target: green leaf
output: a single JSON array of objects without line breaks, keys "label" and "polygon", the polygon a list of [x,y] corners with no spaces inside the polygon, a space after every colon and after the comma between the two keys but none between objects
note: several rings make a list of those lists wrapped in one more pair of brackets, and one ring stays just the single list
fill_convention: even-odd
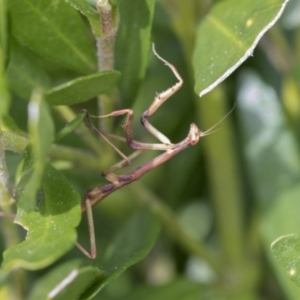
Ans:
[{"label": "green leaf", "polygon": [[28,106],[28,129],[30,138],[30,142],[34,156],[35,162],[34,166],[35,170],[39,170],[41,176],[42,173],[42,167],[44,163],[45,165],[47,155],[53,140],[54,131],[54,127],[47,104],[44,102],[42,93],[38,90],[35,90]]},{"label": "green leaf", "polygon": [[54,128],[50,114],[48,110],[47,104],[44,103],[41,91],[35,90],[30,101],[28,108],[28,128],[30,140],[30,147],[24,152],[24,165],[22,174],[16,190],[18,202],[18,211],[16,219],[18,221],[18,215],[22,216],[24,211],[28,212],[34,210],[36,206],[36,195],[42,180],[43,174],[48,152],[51,146],[52,140],[53,140]]},{"label": "green leaf", "polygon": [[300,286],[300,255],[299,257],[300,249],[300,234],[291,234],[289,235],[283,236],[274,241],[271,247],[273,254],[281,266],[283,267],[286,274],[289,278],[299,286]]},{"label": "green leaf", "polygon": [[96,69],[96,59],[94,46],[87,29],[81,17],[76,11],[63,1],[50,2],[46,0],[25,0],[21,2],[17,0],[8,0],[8,8],[10,13],[12,33],[18,40],[42,56],[62,65],[67,67],[84,73],[88,73]]},{"label": "green leaf", "polygon": [[80,201],[80,197],[67,180],[62,174],[49,165],[46,166],[41,189],[38,194],[38,202],[39,210],[31,211],[28,212],[24,211],[20,214],[20,210],[16,222],[21,225],[28,231],[26,240],[19,244],[6,250],[3,256],[3,262],[2,267],[4,272],[7,272],[14,268],[19,267],[34,270],[46,267],[55,261],[73,247],[77,238],[75,227],[79,224],[81,216]]},{"label": "green leaf", "polygon": [[109,283],[121,275],[125,270],[143,259],[152,248],[157,238],[160,227],[157,217],[152,213],[146,210],[144,210],[134,215],[113,240],[108,247],[105,252],[102,265],[106,275],[104,279],[99,281],[87,292],[86,296],[93,294],[93,295]]},{"label": "green leaf", "polygon": [[3,115],[2,122],[1,126],[3,130],[4,131],[8,131],[12,133],[14,133],[20,136],[26,137],[27,135],[26,133],[19,128],[15,121],[11,116],[5,115],[4,117]]},{"label": "green leaf", "polygon": [[7,54],[7,5],[5,0],[1,0],[3,1],[0,1],[0,52],[2,53],[1,62],[6,62]]},{"label": "green leaf", "polygon": [[56,142],[63,138],[74,131],[82,122],[86,115],[87,114],[83,112],[77,116],[68,124],[60,131],[57,134],[55,138],[55,142]]},{"label": "green leaf", "polygon": [[200,283],[196,282],[189,281],[183,278],[181,278],[164,285],[152,286],[141,286],[133,290],[128,296],[122,297],[122,300],[141,300],[139,299],[148,300],[158,299],[169,300],[186,300],[205,299],[205,295],[207,292],[207,288],[205,288]]},{"label": "green leaf", "polygon": [[84,102],[100,94],[112,92],[115,88],[120,76],[120,72],[116,71],[106,71],[78,78],[76,79],[54,88],[46,93],[46,99],[49,104],[54,106],[57,105],[70,105],[78,103]]},{"label": "green leaf", "polygon": [[10,88],[20,97],[24,99],[29,99],[32,92],[35,88],[41,88],[47,90],[50,86],[50,80],[48,76],[41,66],[38,64],[32,54],[23,47],[23,48],[15,41],[11,38],[10,49],[10,59],[7,70],[7,75]]},{"label": "green leaf", "polygon": [[3,62],[4,64],[3,58],[4,60],[3,54],[1,48],[0,51],[0,100],[0,118],[8,113],[9,108],[11,99],[10,100],[10,95],[8,91],[7,84],[7,80],[4,73],[4,67]]},{"label": "green leaf", "polygon": [[111,277],[115,278],[125,271],[125,269],[141,260],[149,251],[153,246],[159,232],[159,223],[157,217],[152,213],[147,210],[135,214],[114,239],[105,252],[103,260],[105,270]]},{"label": "green leaf", "polygon": [[124,99],[126,106],[130,106],[134,99],[145,74],[148,63],[148,58],[150,47],[150,39],[154,12],[155,0],[149,0],[143,1],[137,0],[133,0],[129,1],[119,1],[120,23],[117,35],[116,46],[116,69],[120,70],[122,74],[122,78],[120,86],[121,90],[121,94]]},{"label": "green leaf", "polygon": [[241,75],[240,81],[237,107],[241,123],[242,132],[245,143],[245,156],[247,163],[252,186],[261,212],[260,231],[267,255],[270,260],[283,289],[289,299],[297,299],[300,291],[288,279],[270,252],[270,245],[274,240],[283,235],[290,233],[298,232],[300,227],[300,220],[297,213],[300,209],[299,195],[300,191],[300,165],[297,142],[289,126],[281,106],[274,90],[269,86],[262,82],[258,76],[252,72],[246,72]]},{"label": "green leaf", "polygon": [[7,87],[7,80],[5,76],[5,64],[7,52],[7,29],[6,22],[7,24],[6,15],[6,1],[0,1],[0,100],[0,127],[1,125],[1,117],[6,114],[7,114],[9,109],[10,103],[10,96]]},{"label": "green leaf", "polygon": [[207,93],[211,90],[226,78],[252,54],[258,42],[265,32],[272,27],[281,15],[288,1],[289,0],[268,0],[264,1],[258,0],[245,0],[241,1],[231,0],[217,2],[203,21],[197,30],[196,43],[193,59],[193,64],[195,75],[195,92],[201,96]]},{"label": "green leaf", "polygon": [[74,8],[84,15],[89,21],[94,34],[97,37],[101,36],[101,23],[99,14],[96,9],[93,8],[87,1],[83,0],[64,0],[68,3]]},{"label": "green leaf", "polygon": [[240,77],[237,108],[239,112],[245,145],[246,156],[249,163],[249,169],[263,209],[269,209],[274,203],[274,198],[276,198],[282,193],[289,191],[291,187],[297,185],[300,179],[300,162],[298,152],[297,142],[294,138],[287,121],[274,89],[262,81],[258,75],[253,72],[248,71],[243,73]]},{"label": "green leaf", "polygon": [[3,209],[10,203],[11,199],[11,195],[9,187],[9,175],[6,164],[5,151],[5,143],[3,137],[3,132],[1,126],[0,127],[0,197],[1,201],[0,204],[0,208]]},{"label": "green leaf", "polygon": [[62,299],[79,299],[80,295],[88,288],[91,283],[103,275],[97,268],[91,267],[85,267],[81,268],[80,266],[82,263],[78,260],[73,260],[61,265],[50,272],[38,281],[35,285],[28,299],[28,300],[53,299],[57,300]]}]

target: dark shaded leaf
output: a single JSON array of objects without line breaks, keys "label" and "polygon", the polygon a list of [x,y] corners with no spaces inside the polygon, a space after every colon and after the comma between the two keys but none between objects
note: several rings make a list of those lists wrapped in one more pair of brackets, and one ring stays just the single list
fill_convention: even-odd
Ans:
[{"label": "dark shaded leaf", "polygon": [[84,73],[88,73],[96,69],[96,59],[94,46],[86,27],[78,12],[63,1],[51,2],[44,0],[25,0],[21,2],[17,0],[9,0],[8,4],[11,20],[12,33],[18,40],[39,54],[64,66]]},{"label": "dark shaded leaf", "polygon": [[127,107],[131,105],[142,81],[143,80],[148,63],[148,58],[150,47],[150,36],[152,25],[155,1],[151,0],[142,1],[136,0],[129,1],[119,1],[120,20],[120,24],[117,36],[116,47],[117,51],[116,56],[116,69],[120,70],[122,74],[122,79],[120,84],[121,94]]}]

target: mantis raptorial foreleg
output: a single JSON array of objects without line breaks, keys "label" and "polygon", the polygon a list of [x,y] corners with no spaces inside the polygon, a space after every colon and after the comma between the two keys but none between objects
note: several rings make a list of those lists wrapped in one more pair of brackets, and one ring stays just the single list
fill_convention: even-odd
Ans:
[{"label": "mantis raptorial foreleg", "polygon": [[[97,187],[91,190],[86,194],[84,202],[82,206],[82,212],[87,211],[91,243],[91,253],[87,252],[82,246],[77,243],[77,247],[86,255],[91,258],[96,258],[96,248],[94,230],[91,207],[101,201],[107,196],[116,190],[138,179],[152,169],[165,162],[189,146],[197,144],[201,137],[209,134],[213,128],[221,122],[232,110],[221,120],[206,132],[202,132],[194,123],[191,124],[189,132],[186,138],[180,142],[176,144],[171,143],[169,139],[153,126],[149,123],[148,118],[171,96],[182,86],[183,81],[175,67],[157,54],[153,45],[153,51],[155,55],[169,67],[178,80],[176,84],[167,90],[157,94],[149,108],[141,115],[141,124],[155,137],[162,143],[154,144],[143,143],[133,140],[132,127],[133,116],[134,116],[133,110],[129,109],[118,110],[106,115],[94,116],[86,112],[86,117],[87,123],[92,129],[109,143],[123,159],[123,160],[112,167],[103,173],[104,177],[111,182],[101,187]],[[107,135],[98,129],[91,123],[90,118],[101,118],[121,116],[126,114],[126,118],[124,126],[126,144],[136,150],[132,155],[128,157],[124,154],[114,145],[107,139]],[[139,167],[130,173],[119,175],[111,173],[130,164],[131,160],[145,150],[157,150],[164,151],[162,154]]]}]

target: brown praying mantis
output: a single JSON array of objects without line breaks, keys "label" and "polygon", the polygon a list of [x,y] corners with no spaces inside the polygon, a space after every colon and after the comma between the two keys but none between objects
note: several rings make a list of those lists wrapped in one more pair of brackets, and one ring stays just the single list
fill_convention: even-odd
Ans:
[{"label": "brown praying mantis", "polygon": [[[86,256],[92,259],[96,258],[96,247],[92,211],[92,207],[113,192],[122,187],[140,178],[146,173],[170,159],[190,146],[196,145],[201,137],[205,136],[213,132],[211,131],[232,112],[233,108],[218,122],[208,130],[203,133],[193,122],[190,126],[190,129],[186,138],[178,143],[173,143],[163,134],[152,125],[148,120],[166,100],[179,90],[183,83],[182,79],[175,67],[170,63],[158,55],[153,44],[152,49],[155,56],[169,67],[178,80],[178,82],[167,90],[156,95],[152,103],[146,111],[141,115],[141,123],[160,143],[155,144],[143,143],[133,140],[132,128],[132,124],[134,113],[132,109],[128,109],[116,110],[109,114],[97,116],[91,115],[86,110],[86,124],[90,127],[110,145],[110,146],[124,159],[101,174],[111,183],[95,188],[87,192],[85,199],[82,205],[82,212],[87,212],[90,238],[90,253],[87,251],[77,242],[76,245]],[[90,118],[101,118],[121,116],[126,115],[125,125],[123,125],[125,133],[125,140],[128,146],[136,150],[128,157],[124,154],[113,144],[108,140],[107,136],[117,137],[116,136],[102,132],[93,125]],[[132,159],[145,150],[156,150],[163,151],[163,153],[129,173],[120,175],[113,174],[113,172],[129,165]],[[123,140],[123,138],[118,137],[117,138]]]}]

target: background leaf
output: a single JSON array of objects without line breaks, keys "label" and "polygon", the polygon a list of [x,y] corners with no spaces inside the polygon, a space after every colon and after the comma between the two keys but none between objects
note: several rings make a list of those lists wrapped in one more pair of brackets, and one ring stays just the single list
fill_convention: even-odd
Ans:
[{"label": "background leaf", "polygon": [[82,263],[78,260],[73,260],[68,262],[61,265],[53,270],[48,274],[42,278],[37,282],[28,299],[29,300],[34,300],[47,299],[49,298],[57,300],[60,299],[66,299],[66,297],[70,297],[72,299],[77,299],[79,294],[80,296],[90,284],[101,276],[101,272],[97,269],[89,266],[85,267],[80,267]]},{"label": "background leaf", "polygon": [[44,167],[51,144],[53,140],[54,130],[53,124],[48,109],[47,104],[43,102],[43,97],[41,91],[35,90],[30,101],[28,108],[28,127],[29,131],[31,148],[26,150],[24,155],[25,161],[25,165],[20,183],[17,188],[18,208],[18,213],[21,217],[24,211],[30,211],[35,209],[36,205],[36,195],[43,176]]},{"label": "background leaf", "polygon": [[[297,232],[300,227],[299,217],[296,217],[299,204],[299,194],[300,164],[296,141],[287,124],[274,90],[263,83],[257,75],[250,72],[246,72],[241,77],[238,104],[239,113],[242,123],[243,136],[245,143],[245,152],[248,165],[250,178],[257,197],[258,204],[264,216],[260,223],[260,232],[265,247],[269,250],[271,243],[280,236],[285,234]],[[299,291],[285,276],[272,255],[271,252],[267,251],[268,256],[277,274],[281,279],[282,286],[291,299],[296,299]]]},{"label": "background leaf", "polygon": [[177,279],[165,285],[159,286],[144,286],[140,287],[133,293],[122,299],[127,300],[136,300],[140,299],[149,300],[153,299],[176,300],[192,300],[199,299],[199,297],[205,297],[206,289],[198,283],[186,280],[187,279]]},{"label": "background leaf", "polygon": [[[21,6],[18,0],[9,0],[8,7],[11,18],[12,34],[21,42],[42,56],[51,60],[59,64],[84,73],[88,73],[96,69],[96,59],[92,40],[88,34],[87,29],[83,21],[76,11],[63,1],[51,2],[44,0],[27,0],[23,1]],[[24,31],[24,25],[28,29]]]},{"label": "background leaf", "polygon": [[30,98],[32,92],[36,87],[45,90],[51,87],[51,82],[49,77],[42,67],[28,50],[20,46],[18,42],[11,38],[10,43],[10,58],[7,70],[7,75],[10,89],[14,91],[17,95],[26,100]]},{"label": "background leaf", "polygon": [[90,295],[102,289],[106,285],[114,280],[122,274],[127,269],[134,264],[142,260],[151,249],[155,242],[160,228],[158,220],[155,215],[148,211],[144,210],[139,212],[132,217],[108,246],[102,259],[103,261],[103,270],[105,270],[105,278],[98,281],[86,295]]},{"label": "background leaf", "polygon": [[116,69],[121,71],[122,75],[122,79],[120,85],[121,93],[125,106],[130,106],[132,103],[142,81],[145,75],[146,68],[148,63],[148,58],[150,47],[150,35],[153,18],[155,1],[151,0],[142,1],[136,0],[131,0],[129,6],[128,2],[119,2],[120,20],[120,26],[117,34],[116,47]]},{"label": "background leaf", "polygon": [[84,112],[80,114],[73,120],[68,124],[59,132],[56,135],[55,140],[56,142],[63,138],[74,131],[82,122],[84,119],[86,115],[86,113]]},{"label": "background leaf", "polygon": [[120,73],[116,71],[106,71],[94,74],[82,77],[79,77],[72,81],[65,83],[62,85],[54,88],[46,93],[46,98],[47,102],[51,105],[70,105],[78,103],[84,102],[100,94],[104,93],[108,93],[113,91],[120,76]]},{"label": "background leaf", "polygon": [[96,9],[91,6],[91,4],[84,0],[64,0],[77,10],[81,12],[89,21],[94,34],[96,37],[101,36],[101,23],[99,14]]},{"label": "background leaf", "polygon": [[259,0],[247,0],[236,2],[235,0],[219,1],[213,8],[200,25],[197,31],[196,42],[193,58],[193,64],[195,72],[195,92],[201,96],[207,93],[211,90],[226,78],[252,54],[259,40],[262,36],[276,21],[281,15],[288,0],[269,0],[263,2]]},{"label": "background leaf", "polygon": [[[0,100],[1,98],[0,105],[0,118],[5,114],[7,113],[9,108],[10,102],[10,96],[7,89],[7,80],[4,74],[6,57],[7,55],[7,28],[6,7],[6,1],[0,1]],[[1,127],[1,122],[0,125]]]}]

